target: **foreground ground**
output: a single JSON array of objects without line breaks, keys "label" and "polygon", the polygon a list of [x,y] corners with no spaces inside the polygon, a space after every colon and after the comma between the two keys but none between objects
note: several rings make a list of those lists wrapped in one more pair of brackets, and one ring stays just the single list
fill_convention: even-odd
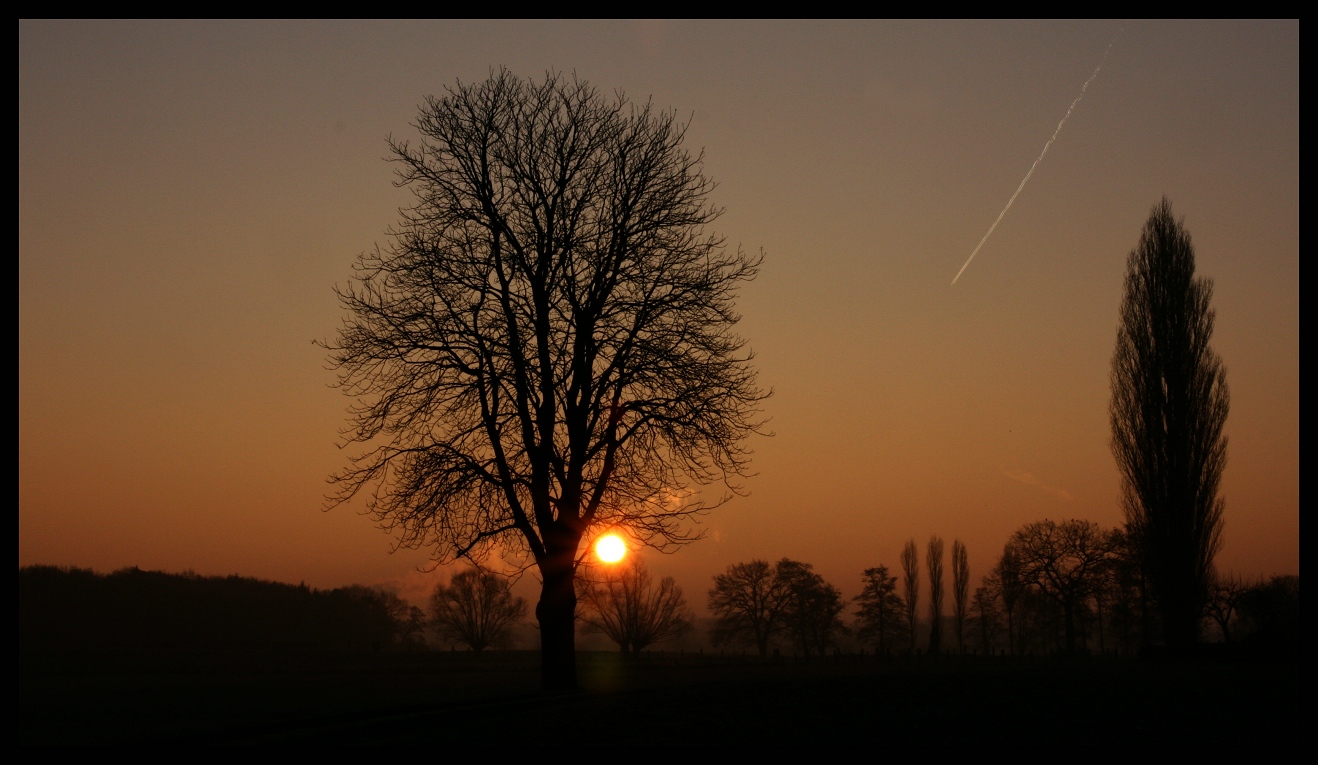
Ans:
[{"label": "foreground ground", "polygon": [[1299,663],[1206,662],[1158,663],[1122,658],[1089,659],[940,657],[891,659],[845,656],[807,663],[699,655],[652,654],[630,662],[611,652],[580,655],[582,691],[562,695],[538,692],[538,657],[532,653],[332,653],[202,650],[19,656],[19,744],[141,743],[260,744],[278,743],[506,745],[575,744],[691,745],[732,744],[826,745],[850,743],[1125,745],[1138,742],[1284,744],[1299,742]]}]

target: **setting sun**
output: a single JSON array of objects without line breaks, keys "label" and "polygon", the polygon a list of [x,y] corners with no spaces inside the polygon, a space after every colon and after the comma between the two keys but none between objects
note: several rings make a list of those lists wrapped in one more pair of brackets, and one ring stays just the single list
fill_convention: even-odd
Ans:
[{"label": "setting sun", "polygon": [[598,558],[605,563],[618,563],[625,555],[627,550],[625,544],[621,538],[614,534],[608,534],[596,540],[595,551]]}]

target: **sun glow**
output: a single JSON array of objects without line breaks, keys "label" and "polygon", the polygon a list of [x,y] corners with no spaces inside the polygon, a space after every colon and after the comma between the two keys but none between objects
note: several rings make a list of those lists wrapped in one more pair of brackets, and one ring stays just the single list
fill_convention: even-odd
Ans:
[{"label": "sun glow", "polygon": [[607,534],[597,540],[594,547],[597,558],[606,563],[617,563],[626,555],[627,549],[625,544],[621,538],[615,534]]}]

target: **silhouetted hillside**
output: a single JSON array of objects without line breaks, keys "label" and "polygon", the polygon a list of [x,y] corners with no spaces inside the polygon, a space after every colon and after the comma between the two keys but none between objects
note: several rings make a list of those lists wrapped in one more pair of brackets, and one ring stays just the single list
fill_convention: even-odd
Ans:
[{"label": "silhouetted hillside", "polygon": [[104,576],[86,569],[34,566],[20,569],[19,650],[84,647],[288,646],[356,648],[382,648],[393,644],[401,631],[397,616],[407,609],[394,594],[357,586],[328,591],[238,576],[216,577],[125,569]]}]

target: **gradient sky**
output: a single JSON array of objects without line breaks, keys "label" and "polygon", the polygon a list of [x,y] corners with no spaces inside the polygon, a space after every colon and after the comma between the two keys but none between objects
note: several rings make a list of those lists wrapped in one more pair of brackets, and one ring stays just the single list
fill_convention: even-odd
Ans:
[{"label": "gradient sky", "polygon": [[1216,349],[1227,364],[1232,400],[1222,569],[1249,575],[1299,572],[1298,389],[1299,22],[1127,22],[1101,71],[1021,195],[955,288],[948,284],[1011,195],[1123,23],[1115,21],[990,23],[507,22],[347,23],[20,22],[19,227],[20,264],[19,563],[234,573],[322,586],[390,582],[419,595],[428,551],[390,552],[391,540],[350,507],[323,513],[326,476],[346,463],[336,443],[347,405],[313,340],[333,337],[342,313],[330,289],[347,281],[354,257],[381,241],[409,195],[393,186],[384,137],[408,137],[422,98],[504,66],[525,77],[556,70],[690,116],[688,147],[704,151],[729,243],[766,252],[764,269],[739,300],[777,435],[757,440],[751,492],[704,518],[708,539],[650,565],[677,578],[700,608],[712,574],[737,561],[788,556],[809,562],[850,596],[866,566],[897,565],[901,544],[935,535],[965,540],[977,579],[1015,528],[1033,520],[1079,517],[1117,526],[1119,478],[1109,450],[1108,378],[1126,259],[1153,204],[1166,194],[1193,237],[1200,273],[1215,280]]}]

